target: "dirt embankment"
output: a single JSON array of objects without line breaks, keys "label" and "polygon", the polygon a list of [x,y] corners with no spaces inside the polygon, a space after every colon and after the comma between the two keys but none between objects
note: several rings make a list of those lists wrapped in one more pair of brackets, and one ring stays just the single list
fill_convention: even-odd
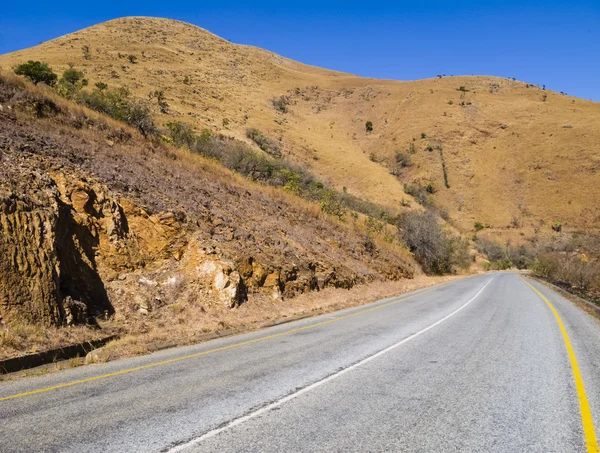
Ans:
[{"label": "dirt embankment", "polygon": [[[125,127],[25,85],[0,79],[0,318],[2,332],[1,357],[97,336],[102,332],[116,332],[135,337],[154,330],[171,331],[174,323],[190,338],[212,328],[218,314],[241,305],[292,304],[294,296],[327,288],[350,288],[358,284],[412,278],[417,268],[407,252],[398,246],[376,241],[377,247],[367,244],[361,227],[324,216],[317,207],[291,195],[246,181],[213,163],[194,155],[143,140]],[[93,327],[76,327],[84,322]]]}]

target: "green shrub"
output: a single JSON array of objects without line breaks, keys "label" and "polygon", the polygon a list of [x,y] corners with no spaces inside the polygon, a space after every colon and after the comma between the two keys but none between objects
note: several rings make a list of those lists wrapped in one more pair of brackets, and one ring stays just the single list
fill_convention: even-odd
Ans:
[{"label": "green shrub", "polygon": [[476,232],[478,232],[484,229],[486,227],[480,222],[475,222],[474,224],[474,228]]},{"label": "green shrub", "polygon": [[557,232],[561,232],[562,230],[563,225],[561,221],[558,220],[554,222],[551,227],[553,231]]},{"label": "green shrub", "polygon": [[367,121],[365,124],[366,133],[367,132],[369,133],[373,131],[373,123],[371,121]]},{"label": "green shrub", "polygon": [[382,232],[383,232],[384,227],[384,223],[370,216],[366,216],[365,221],[365,226],[368,233],[374,233],[378,234]]},{"label": "green shrub", "polygon": [[259,130],[255,128],[249,128],[246,132],[247,137],[249,138],[257,144],[259,148],[274,157],[278,158],[282,156],[280,147],[279,143],[273,140],[266,136]]},{"label": "green shrub", "polygon": [[186,146],[191,149],[196,141],[196,136],[192,128],[180,122],[169,122],[165,124],[169,131],[169,134],[173,142],[177,146]]},{"label": "green shrub", "polygon": [[342,220],[346,211],[340,198],[334,191],[330,190],[325,190],[322,195],[321,199],[320,204],[321,209],[324,213],[336,216]]},{"label": "green shrub", "polygon": [[408,184],[404,183],[404,192],[409,195],[415,198],[418,203],[424,206],[432,208],[435,204],[433,196],[433,193],[435,193],[435,187],[430,183],[425,186],[418,184]]},{"label": "green shrub", "polygon": [[586,296],[591,296],[600,299],[600,262],[588,259],[587,254],[562,252],[545,252],[540,254],[536,260],[531,266],[532,271],[535,275],[549,280],[568,289]]},{"label": "green shrub", "polygon": [[124,88],[111,90],[107,89],[102,90],[97,89],[90,92],[83,90],[77,95],[76,101],[91,109],[107,115],[119,121],[125,122],[138,129],[143,136],[147,137],[157,133],[157,128],[152,118],[151,113],[147,107],[137,101],[130,99],[128,90]]},{"label": "green shrub", "polygon": [[64,71],[56,87],[57,93],[63,97],[70,99],[74,99],[79,91],[85,86],[87,86],[88,82],[84,77],[84,73],[74,68],[70,68]]},{"label": "green shrub", "polygon": [[74,85],[83,80],[84,80],[84,73],[74,68],[69,68],[63,72],[60,82],[67,83]]},{"label": "green shrub", "polygon": [[15,74],[24,76],[36,85],[41,82],[51,86],[55,85],[58,77],[52,70],[47,63],[43,63],[39,61],[30,60],[17,66],[14,69]]}]

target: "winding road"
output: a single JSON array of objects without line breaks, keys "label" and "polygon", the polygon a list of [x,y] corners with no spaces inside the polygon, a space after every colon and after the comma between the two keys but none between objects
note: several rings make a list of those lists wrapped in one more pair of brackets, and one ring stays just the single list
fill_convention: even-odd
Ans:
[{"label": "winding road", "polygon": [[0,383],[0,452],[332,452],[598,452],[596,434],[600,417],[600,321],[544,285],[515,273],[491,273],[447,283],[371,304],[234,337],[224,338],[197,345],[161,351],[147,356],[67,370],[63,372]]}]

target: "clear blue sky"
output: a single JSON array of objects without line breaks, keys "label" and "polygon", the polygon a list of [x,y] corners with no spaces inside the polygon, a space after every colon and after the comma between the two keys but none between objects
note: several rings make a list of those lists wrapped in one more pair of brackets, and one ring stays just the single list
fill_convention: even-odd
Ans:
[{"label": "clear blue sky", "polygon": [[362,2],[342,1],[331,2],[308,0],[300,2],[270,1],[243,2],[232,0],[226,2],[212,1],[140,0],[87,2],[34,1],[5,1],[0,11],[0,54],[35,45],[41,42],[112,18],[135,15],[166,17],[187,21],[207,29],[233,42],[255,45],[305,63],[366,76],[404,80],[432,77],[437,74],[458,75],[494,75],[512,77],[584,98],[600,101],[600,0],[568,1],[432,1]]}]

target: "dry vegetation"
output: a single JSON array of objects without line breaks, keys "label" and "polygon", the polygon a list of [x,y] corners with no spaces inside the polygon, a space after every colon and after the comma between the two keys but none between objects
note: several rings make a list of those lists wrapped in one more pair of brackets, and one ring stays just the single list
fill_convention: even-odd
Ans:
[{"label": "dry vegetation", "polygon": [[[159,139],[147,140],[136,129],[68,101],[44,86],[33,86],[13,76],[0,73],[0,158],[3,162],[2,197],[22,196],[29,186],[18,183],[18,175],[35,174],[59,190],[62,202],[71,212],[77,231],[89,230],[96,239],[92,242],[93,270],[98,273],[114,312],[94,316],[94,326],[53,327],[40,322],[33,325],[11,315],[10,310],[3,312],[0,357],[7,357],[119,333],[123,338],[111,349],[113,356],[146,352],[153,342],[168,340],[180,344],[198,341],[205,332],[234,328],[255,328],[266,320],[301,313],[345,307],[445,280],[423,276],[391,225],[348,209],[345,218],[327,213],[322,201],[312,202],[283,187],[270,187],[233,172],[197,153],[174,147]],[[247,300],[232,311],[218,299],[210,285],[195,276],[200,262],[212,257],[231,262],[246,280]],[[264,265],[265,273],[281,276],[276,286],[252,286],[257,274],[246,276],[247,263]],[[109,222],[109,231],[102,228],[103,214],[96,213],[99,199],[119,208],[121,226]],[[296,297],[318,286],[323,289],[318,296]],[[61,270],[61,278],[80,278],[71,270]],[[22,278],[36,284],[37,274],[23,273]],[[411,278],[417,274],[417,279],[388,284],[392,280]]]},{"label": "dry vegetation", "polygon": [[[400,82],[368,79],[307,66],[254,47],[235,45],[193,25],[166,19],[126,18],[103,23],[31,48],[0,57],[0,64],[6,68],[33,58],[44,60],[60,73],[71,63],[84,72],[90,87],[101,81],[113,89],[125,87],[151,110],[158,125],[181,120],[200,131],[206,128],[253,143],[246,135],[252,127],[278,144],[280,153],[306,168],[341,192],[344,186],[350,194],[395,210],[417,209],[420,205],[403,187],[433,185],[436,191],[423,199],[435,203],[462,232],[471,231],[475,222],[484,223],[495,236],[516,241],[523,234],[549,231],[554,221],[561,221],[569,231],[593,227],[600,221],[596,207],[600,194],[597,178],[600,162],[594,148],[600,140],[598,104],[549,91],[528,83],[495,77],[438,77],[422,81]],[[404,166],[394,159],[399,153],[410,157],[411,165]],[[365,123],[371,123],[372,130],[366,130]]]}]

